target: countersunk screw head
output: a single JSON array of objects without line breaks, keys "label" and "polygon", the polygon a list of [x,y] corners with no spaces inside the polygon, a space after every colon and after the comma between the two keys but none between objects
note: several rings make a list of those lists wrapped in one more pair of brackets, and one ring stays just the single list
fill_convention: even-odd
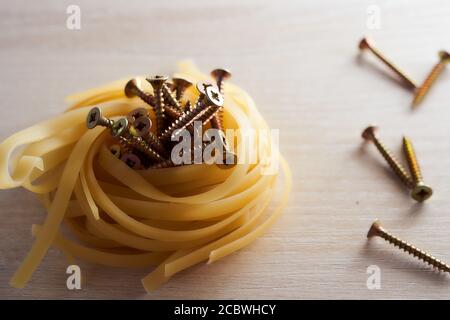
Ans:
[{"label": "countersunk screw head", "polygon": [[199,93],[203,95],[207,94],[206,93],[206,88],[210,86],[213,86],[213,84],[209,82],[198,82],[196,85],[196,87]]},{"label": "countersunk screw head", "polygon": [[193,83],[190,81],[186,79],[182,78],[172,78],[172,81],[175,88],[180,88],[182,90],[191,86],[192,86]]},{"label": "countersunk screw head", "polygon": [[365,140],[369,140],[367,141],[373,140],[374,136],[375,138],[375,133],[378,129],[378,127],[374,125],[369,125],[362,133],[362,138]]},{"label": "countersunk screw head", "polygon": [[426,200],[432,196],[433,192],[432,188],[422,183],[418,183],[412,190],[411,193],[411,197],[415,200],[421,202],[425,201]]},{"label": "countersunk screw head", "polygon": [[113,155],[118,158],[120,157],[121,151],[121,146],[118,144],[113,144],[115,145],[111,145],[109,150],[110,150]]},{"label": "countersunk screw head", "polygon": [[133,127],[134,125],[136,135],[141,137],[146,135],[150,130],[152,126],[152,121],[147,117],[141,117],[137,119],[136,120],[133,124]]},{"label": "countersunk screw head", "polygon": [[86,124],[88,129],[92,129],[99,125],[101,121],[102,115],[101,111],[98,107],[94,107],[94,108],[90,110],[86,119]]},{"label": "countersunk screw head", "polygon": [[359,42],[359,46],[358,46],[360,50],[364,50],[370,48],[372,44],[372,42],[370,38],[366,37],[365,37]]},{"label": "countersunk screw head", "polygon": [[155,76],[146,78],[146,79],[154,88],[159,87],[161,87],[168,79],[168,77],[167,76],[157,75]]},{"label": "countersunk screw head", "polygon": [[213,105],[221,107],[224,103],[224,99],[218,88],[214,86],[210,86],[206,87],[206,92],[205,96]]},{"label": "countersunk screw head", "polygon": [[222,81],[223,80],[225,80],[231,77],[231,72],[227,69],[222,68],[218,68],[211,71],[211,75],[214,79]]},{"label": "countersunk screw head", "polygon": [[115,137],[121,136],[127,131],[129,122],[128,121],[126,118],[122,118],[117,121],[114,124],[111,129],[111,135]]},{"label": "countersunk screw head", "polygon": [[132,124],[138,119],[142,117],[147,117],[149,113],[147,109],[145,108],[137,108],[128,113],[127,118],[128,122],[131,124]]},{"label": "countersunk screw head", "polygon": [[380,232],[382,229],[380,221],[377,218],[372,224],[367,234],[367,238],[370,238],[374,236],[378,236],[380,233]]},{"label": "countersunk screw head", "polygon": [[139,79],[135,78],[129,80],[125,86],[124,91],[126,97],[131,98],[137,95],[137,90],[140,86],[139,83]]},{"label": "countersunk screw head", "polygon": [[445,63],[449,63],[450,61],[450,53],[444,50],[440,50],[442,51],[438,51],[440,52],[438,53],[441,60],[441,62]]},{"label": "countersunk screw head", "polygon": [[134,169],[136,169],[140,168],[141,164],[140,158],[134,154],[132,153],[125,153],[120,159],[130,167]]}]

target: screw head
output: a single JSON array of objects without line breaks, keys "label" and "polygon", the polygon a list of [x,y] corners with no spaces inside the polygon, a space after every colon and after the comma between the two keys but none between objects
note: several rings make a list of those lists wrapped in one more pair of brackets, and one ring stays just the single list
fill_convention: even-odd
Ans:
[{"label": "screw head", "polygon": [[129,124],[128,120],[126,118],[122,118],[117,121],[116,121],[111,129],[111,135],[114,137],[118,137],[124,134],[128,128],[128,124]]},{"label": "screw head", "polygon": [[213,84],[209,82],[198,82],[196,85],[197,90],[201,93],[199,94],[201,94],[205,95],[206,93],[206,88],[210,86],[213,86]]},{"label": "screw head", "polygon": [[99,125],[100,121],[101,123],[102,114],[100,108],[96,107],[93,107],[89,112],[86,119],[86,125],[88,129],[92,129]]},{"label": "screw head", "polygon": [[449,63],[450,61],[450,53],[444,50],[440,50],[438,54],[441,61],[445,63]]},{"label": "screw head", "polygon": [[364,140],[372,140],[374,136],[376,131],[377,131],[378,127],[374,125],[370,125],[365,129],[364,130],[361,135]]},{"label": "screw head", "polygon": [[136,88],[137,90],[140,86],[140,82],[139,79],[135,78],[133,78],[126,83],[124,90],[126,97],[131,98],[135,96],[136,96]]},{"label": "screw head", "polygon": [[131,124],[132,124],[139,118],[148,116],[148,110],[145,108],[137,108],[128,113],[127,118],[128,122]]},{"label": "screw head", "polygon": [[182,89],[192,86],[193,83],[190,81],[186,79],[182,78],[172,78],[172,81],[175,87],[184,88]]},{"label": "screw head", "polygon": [[367,238],[370,238],[374,236],[377,236],[382,229],[380,221],[377,218],[372,224],[367,234]]},{"label": "screw head", "polygon": [[135,127],[135,134],[140,137],[146,135],[150,130],[152,126],[152,121],[147,117],[139,117],[133,124],[134,129]]},{"label": "screw head", "polygon": [[230,78],[231,76],[231,72],[227,69],[222,68],[218,68],[211,71],[211,76],[215,79],[220,79],[224,80]]},{"label": "screw head", "polygon": [[112,145],[111,145],[109,149],[114,156],[118,158],[119,158],[121,153],[121,149],[120,145],[116,144]]},{"label": "screw head", "polygon": [[166,76],[158,75],[154,75],[156,76],[146,78],[147,81],[155,88],[162,86],[168,79],[168,77]]},{"label": "screw head", "polygon": [[125,153],[120,159],[130,167],[134,169],[138,169],[141,165],[141,162],[139,157],[132,153]]},{"label": "screw head", "polygon": [[206,88],[206,97],[213,105],[221,107],[224,103],[224,99],[218,88],[214,86],[209,86],[207,87]]},{"label": "screw head", "polygon": [[415,200],[419,202],[422,202],[426,200],[432,196],[433,192],[432,188],[422,183],[418,183],[412,190],[411,193],[411,197]]},{"label": "screw head", "polygon": [[369,37],[363,37],[365,38],[361,39],[358,46],[360,50],[364,50],[370,47],[371,47],[372,43],[371,39],[367,38]]}]

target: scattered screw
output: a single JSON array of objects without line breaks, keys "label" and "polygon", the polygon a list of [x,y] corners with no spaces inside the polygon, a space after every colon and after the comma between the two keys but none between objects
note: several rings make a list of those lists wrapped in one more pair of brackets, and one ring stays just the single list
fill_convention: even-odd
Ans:
[{"label": "scattered screw", "polygon": [[176,130],[185,129],[196,120],[200,118],[204,112],[210,108],[217,111],[223,104],[223,97],[215,86],[208,86],[205,90],[205,94],[200,93],[201,97],[191,111],[186,111],[181,117],[176,120],[162,133],[157,137],[162,141],[166,141],[170,139]]},{"label": "scattered screw", "polygon": [[393,71],[404,81],[413,89],[417,89],[417,85],[415,81],[413,80],[408,76],[398,67],[393,63],[383,54],[377,49],[373,46],[373,44],[372,40],[366,37],[360,41],[359,45],[359,49],[362,50],[368,49],[369,50],[386,65]]},{"label": "scattered screw", "polygon": [[155,98],[153,95],[146,93],[140,89],[140,85],[139,84],[140,80],[138,78],[134,78],[130,80],[129,80],[126,85],[124,89],[125,95],[129,98],[131,98],[137,96],[152,107],[156,104]]},{"label": "scattered screw", "polygon": [[97,126],[101,126],[109,128],[112,128],[114,124],[114,121],[103,116],[101,110],[97,107],[93,107],[89,112],[86,119],[86,124],[88,129],[92,129],[96,127]]},{"label": "scattered screw", "polygon": [[126,154],[122,155],[120,159],[125,163],[131,168],[136,169],[140,169],[141,167],[141,162],[139,157],[132,153],[124,153]]},{"label": "scattered screw", "polygon": [[152,125],[151,120],[147,117],[140,117],[135,121],[133,125],[135,129],[135,134],[143,139],[156,151],[161,154],[167,155],[167,150],[154,133],[150,130]]},{"label": "scattered screw", "polygon": [[414,186],[411,193],[412,198],[417,201],[422,202],[431,197],[433,192],[432,188],[424,184],[423,181],[421,172],[412,143],[407,137],[403,137],[403,149],[406,156],[409,168],[414,182]]},{"label": "scattered screw", "polygon": [[115,157],[120,158],[121,154],[121,146],[118,144],[113,144],[115,145],[111,145],[109,149],[111,152]]},{"label": "scattered screw", "polygon": [[182,97],[185,90],[191,86],[192,86],[192,82],[183,78],[173,78],[172,80],[174,87],[175,94],[175,98],[180,102]]},{"label": "scattered screw", "polygon": [[229,70],[225,69],[218,68],[211,71],[211,76],[213,77],[220,92],[222,93],[223,80],[229,79],[231,77],[231,73]]},{"label": "scattered screw", "polygon": [[149,115],[149,113],[147,109],[145,108],[137,108],[128,113],[127,118],[128,122],[131,124],[132,124],[138,119],[142,117],[148,117]]},{"label": "scattered screw", "polygon": [[421,103],[421,102],[433,84],[445,68],[446,64],[450,62],[450,54],[446,51],[440,51],[439,54],[440,61],[436,64],[422,85],[418,88],[413,101],[413,106],[416,106]]},{"label": "scattered screw", "polygon": [[417,248],[409,243],[402,240],[394,236],[387,231],[383,228],[378,220],[375,220],[368,231],[367,238],[370,238],[374,236],[378,236],[382,238],[388,242],[410,254],[419,259],[443,272],[450,272],[450,266],[431,255]]},{"label": "scattered screw", "polygon": [[369,126],[363,131],[362,136],[365,140],[373,142],[378,150],[380,152],[391,168],[406,186],[410,188],[414,188],[414,184],[412,180],[408,174],[405,169],[400,163],[378,138],[375,133],[377,126]]},{"label": "scattered screw", "polygon": [[157,126],[157,134],[161,134],[165,126],[164,94],[163,90],[164,84],[167,81],[168,77],[158,75],[153,77],[145,79],[152,85],[154,90],[155,104],[155,111]]}]

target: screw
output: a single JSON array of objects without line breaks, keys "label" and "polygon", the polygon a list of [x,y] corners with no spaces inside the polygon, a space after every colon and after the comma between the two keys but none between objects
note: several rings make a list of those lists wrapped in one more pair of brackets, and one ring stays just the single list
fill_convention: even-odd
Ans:
[{"label": "screw", "polygon": [[129,80],[125,86],[124,90],[125,94],[128,98],[131,98],[137,96],[143,100],[143,101],[152,106],[155,106],[156,103],[155,98],[153,95],[146,93],[140,89],[140,81],[138,78],[134,78],[130,80]]},{"label": "screw", "polygon": [[126,154],[122,155],[120,159],[125,163],[131,168],[136,169],[140,169],[141,167],[141,162],[139,157],[132,153],[124,153]]},{"label": "screw", "polygon": [[150,129],[151,129],[152,124],[151,120],[147,117],[140,117],[134,122],[133,126],[135,129],[135,135],[142,138],[145,141],[157,152],[164,155],[167,155],[167,151],[161,142],[157,137]]},{"label": "screw", "polygon": [[163,93],[164,101],[168,103],[167,104],[173,107],[177,110],[181,112],[182,110],[181,105],[177,99],[173,96],[171,91],[169,87],[166,83],[164,83],[161,89]]},{"label": "screw", "polygon": [[[211,72],[211,76],[215,79],[216,83],[217,86],[220,92],[223,93],[223,80],[229,79],[231,77],[231,73],[230,71],[226,69],[221,69],[219,68],[212,71]],[[212,128],[217,129],[223,131],[223,111],[221,108],[218,113],[211,118],[211,124]]]},{"label": "screw", "polygon": [[147,109],[145,108],[137,108],[128,113],[127,118],[127,119],[130,124],[134,124],[134,122],[138,119],[142,117],[148,117],[149,115],[149,113]]},{"label": "screw", "polygon": [[423,99],[428,92],[432,85],[440,75],[444,69],[446,64],[450,62],[450,53],[443,50],[439,52],[439,56],[440,60],[433,68],[426,79],[423,83],[417,90],[416,94],[413,101],[413,106],[417,106]]},{"label": "screw", "polygon": [[146,79],[152,86],[154,90],[155,104],[155,112],[157,124],[157,133],[160,135],[165,127],[164,93],[163,90],[164,84],[169,77],[156,75],[156,76]]},{"label": "screw", "polygon": [[431,255],[417,248],[411,244],[402,240],[391,234],[383,228],[378,220],[375,220],[368,231],[367,238],[370,238],[374,236],[378,236],[382,238],[388,242],[410,254],[419,259],[443,272],[450,272],[450,266]]},{"label": "screw", "polygon": [[375,145],[379,152],[380,152],[391,168],[406,186],[410,188],[414,188],[414,183],[404,168],[400,163],[378,138],[375,133],[377,126],[369,126],[364,130],[362,134],[362,138],[368,141],[372,141]]},{"label": "screw", "polygon": [[109,149],[114,156],[118,158],[120,158],[121,154],[121,146],[118,144],[114,144],[112,145],[111,145]]},{"label": "screw", "polygon": [[176,97],[177,101],[180,101],[182,97],[185,90],[191,86],[192,86],[192,82],[183,78],[172,78],[172,81],[174,86],[175,94],[175,99]]},{"label": "screw", "polygon": [[157,137],[162,141],[166,141],[171,138],[175,131],[182,129],[186,129],[192,123],[200,118],[205,111],[205,109],[212,109],[216,111],[223,105],[223,97],[215,86],[209,86],[204,89],[205,94],[200,93],[201,99],[200,97],[193,109],[189,111],[187,111],[177,119],[162,133]]},{"label": "screw", "polygon": [[114,121],[103,116],[101,110],[97,107],[93,107],[89,112],[86,119],[86,124],[88,129],[92,129],[96,127],[97,126],[101,126],[109,128],[112,128],[114,124]]},{"label": "screw", "polygon": [[422,202],[429,198],[433,193],[432,188],[424,184],[423,181],[421,172],[413,146],[411,142],[407,137],[403,137],[403,149],[406,156],[409,168],[414,182],[414,186],[411,193],[412,198],[417,201]]},{"label": "screw", "polygon": [[393,63],[377,49],[373,46],[373,44],[372,40],[366,37],[360,41],[359,45],[359,49],[362,50],[368,49],[369,50],[386,65],[393,71],[404,81],[413,89],[417,89],[417,83],[408,76],[398,67]]},{"label": "screw", "polygon": [[119,140],[123,145],[128,147],[135,148],[141,152],[147,155],[152,161],[157,162],[165,160],[159,153],[154,150],[140,137],[135,136],[130,132],[128,120],[125,118],[121,118],[123,119],[118,120],[111,129],[111,135],[119,139]]}]

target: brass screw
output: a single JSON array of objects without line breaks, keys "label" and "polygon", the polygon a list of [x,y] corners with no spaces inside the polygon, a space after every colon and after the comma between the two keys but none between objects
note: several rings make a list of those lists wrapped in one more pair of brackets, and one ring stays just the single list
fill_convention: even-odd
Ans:
[{"label": "brass screw", "polygon": [[152,122],[148,117],[140,117],[134,122],[133,126],[135,129],[135,135],[145,140],[154,150],[163,155],[167,155],[167,150],[161,142],[153,132],[151,132]]},{"label": "brass screw", "polygon": [[105,127],[110,128],[114,125],[114,121],[103,116],[101,110],[97,107],[93,107],[89,112],[86,119],[86,124],[88,129],[92,129],[96,127],[97,126],[101,126]]},{"label": "brass screw", "polygon": [[[223,93],[223,80],[229,79],[231,77],[231,73],[230,71],[226,69],[221,69],[219,68],[212,71],[211,72],[211,76],[213,77],[220,92]],[[218,113],[211,117],[211,124],[212,128],[217,129],[222,131],[223,129],[223,112],[222,108],[221,108]]]},{"label": "brass screw", "polygon": [[181,117],[176,120],[162,133],[157,137],[162,141],[166,141],[170,139],[172,135],[176,130],[185,129],[196,120],[200,118],[205,111],[205,109],[212,109],[216,111],[223,105],[223,97],[217,88],[213,86],[208,86],[205,90],[204,96],[201,92],[201,97],[191,111],[186,111]]},{"label": "brass screw", "polygon": [[175,94],[175,98],[180,102],[182,97],[185,90],[191,86],[192,86],[192,82],[189,81],[189,80],[182,78],[173,78],[172,80],[174,87]]},{"label": "brass screw", "polygon": [[148,117],[149,115],[149,113],[147,109],[145,108],[136,108],[127,114],[127,119],[130,124],[133,125],[136,120],[142,117]]},{"label": "brass screw", "polygon": [[115,157],[120,158],[121,154],[121,146],[118,144],[113,144],[115,145],[111,145],[109,149],[111,152]]},{"label": "brass screw", "polygon": [[432,188],[424,184],[423,181],[421,172],[412,143],[407,137],[403,137],[403,149],[406,156],[409,168],[414,182],[414,186],[411,193],[412,198],[417,201],[422,202],[431,197],[433,193]]},{"label": "brass screw", "polygon": [[393,71],[404,81],[413,89],[417,89],[417,85],[415,81],[413,80],[408,76],[397,66],[393,63],[383,54],[377,49],[373,46],[373,44],[372,40],[366,37],[360,41],[359,45],[359,49],[362,50],[368,49],[369,50],[386,65]]},{"label": "brass screw", "polygon": [[124,153],[126,154],[122,155],[120,159],[125,163],[131,168],[136,169],[140,169],[141,167],[141,162],[139,157],[132,153]]},{"label": "brass screw", "polygon": [[440,75],[444,69],[446,64],[450,62],[450,53],[442,50],[439,54],[440,61],[435,65],[421,86],[418,88],[413,101],[413,106],[417,106],[423,99],[428,92],[432,85]]},{"label": "brass screw", "polygon": [[378,236],[382,238],[388,242],[410,254],[419,259],[443,272],[450,272],[450,266],[431,255],[417,248],[411,244],[402,240],[391,234],[383,228],[378,220],[375,220],[368,231],[367,238],[370,238],[374,236]]},{"label": "brass screw", "polygon": [[362,134],[362,138],[368,141],[372,141],[375,145],[378,150],[382,155],[391,168],[406,186],[410,188],[414,188],[414,183],[408,174],[405,169],[400,163],[378,138],[375,133],[377,126],[369,126],[364,130]]},{"label": "brass screw", "polygon": [[111,130],[111,135],[119,139],[119,140],[123,145],[131,148],[135,148],[141,152],[147,155],[152,161],[157,162],[164,160],[163,156],[151,148],[142,138],[135,136],[130,132],[128,120],[125,117],[115,122]]},{"label": "brass screw", "polygon": [[153,77],[145,79],[152,85],[154,90],[155,104],[155,112],[157,124],[157,133],[160,135],[165,127],[165,118],[164,101],[164,97],[163,86],[169,77],[163,76],[158,75]]},{"label": "brass screw", "polygon": [[129,80],[125,86],[124,90],[125,94],[128,98],[131,98],[137,96],[141,99],[148,104],[152,106],[155,106],[156,102],[154,96],[143,91],[141,89],[139,85],[139,79],[135,78],[132,78],[134,79]]},{"label": "brass screw", "polygon": [[173,96],[171,91],[169,87],[166,83],[163,83],[161,89],[163,93],[164,101],[168,103],[167,104],[173,107],[177,110],[181,112],[182,110],[181,105],[177,99]]}]

